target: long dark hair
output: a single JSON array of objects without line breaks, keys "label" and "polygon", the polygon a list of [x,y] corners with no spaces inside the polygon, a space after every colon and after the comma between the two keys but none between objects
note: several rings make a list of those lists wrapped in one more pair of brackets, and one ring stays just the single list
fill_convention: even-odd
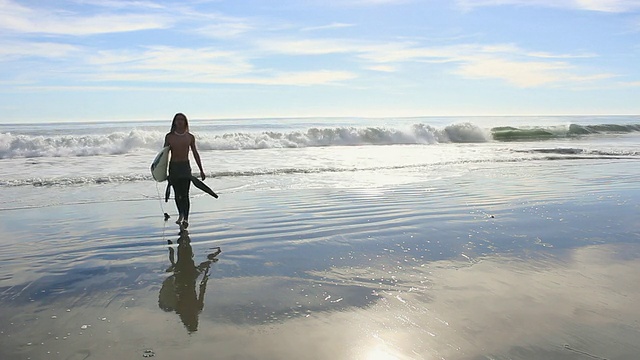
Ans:
[{"label": "long dark hair", "polygon": [[174,132],[176,128],[176,121],[179,119],[184,119],[185,123],[185,130],[187,131],[189,130],[189,126],[187,117],[182,113],[176,113],[174,117],[172,123],[170,132]]}]

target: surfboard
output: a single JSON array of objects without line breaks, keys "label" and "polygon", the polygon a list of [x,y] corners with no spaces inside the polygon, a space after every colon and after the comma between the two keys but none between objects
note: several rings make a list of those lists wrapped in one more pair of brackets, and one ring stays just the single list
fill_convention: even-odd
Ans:
[{"label": "surfboard", "polygon": [[192,175],[191,180],[194,185],[201,190],[214,197],[214,198],[218,198],[218,195],[210,188],[200,180],[194,176],[193,177]]},{"label": "surfboard", "polygon": [[162,182],[167,180],[168,175],[167,170],[168,172],[169,152],[169,146],[166,146],[157,154],[152,163],[150,168],[152,176],[157,182]]},{"label": "surfboard", "polygon": [[[190,179],[193,184],[199,189],[214,197],[214,198],[218,198],[218,195],[209,187],[203,182],[194,176],[191,176]],[[168,183],[165,192],[165,202],[168,202],[169,196],[170,198],[171,185],[172,184]]]}]

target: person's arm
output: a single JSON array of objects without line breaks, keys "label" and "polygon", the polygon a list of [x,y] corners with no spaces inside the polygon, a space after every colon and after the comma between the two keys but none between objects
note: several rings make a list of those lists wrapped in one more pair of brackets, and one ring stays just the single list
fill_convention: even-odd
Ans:
[{"label": "person's arm", "polygon": [[169,146],[169,134],[166,134],[165,137],[164,143],[163,147],[165,147]]},{"label": "person's arm", "polygon": [[195,143],[195,137],[192,135],[191,145],[190,146],[195,160],[198,167],[199,167],[201,179],[205,181],[205,175],[201,161],[199,153],[197,150]]}]

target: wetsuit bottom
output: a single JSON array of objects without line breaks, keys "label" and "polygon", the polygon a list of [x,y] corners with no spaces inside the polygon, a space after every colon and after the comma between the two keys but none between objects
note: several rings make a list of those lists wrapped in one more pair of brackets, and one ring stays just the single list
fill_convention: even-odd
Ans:
[{"label": "wetsuit bottom", "polygon": [[189,193],[191,181],[191,169],[189,161],[182,161],[178,162],[169,162],[169,181],[174,190],[175,203],[178,210],[179,215],[186,221],[189,215],[190,207]]}]

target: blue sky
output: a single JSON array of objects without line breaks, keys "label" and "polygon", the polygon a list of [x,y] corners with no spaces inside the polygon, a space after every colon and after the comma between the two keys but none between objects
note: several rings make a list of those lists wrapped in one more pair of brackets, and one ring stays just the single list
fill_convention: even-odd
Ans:
[{"label": "blue sky", "polygon": [[385,117],[445,115],[497,115],[640,114],[640,0],[332,0],[226,1],[190,0],[168,1],[79,0],[35,1],[0,0],[0,106],[4,122],[15,122],[167,119],[180,110],[192,118],[301,117],[330,116]]}]

